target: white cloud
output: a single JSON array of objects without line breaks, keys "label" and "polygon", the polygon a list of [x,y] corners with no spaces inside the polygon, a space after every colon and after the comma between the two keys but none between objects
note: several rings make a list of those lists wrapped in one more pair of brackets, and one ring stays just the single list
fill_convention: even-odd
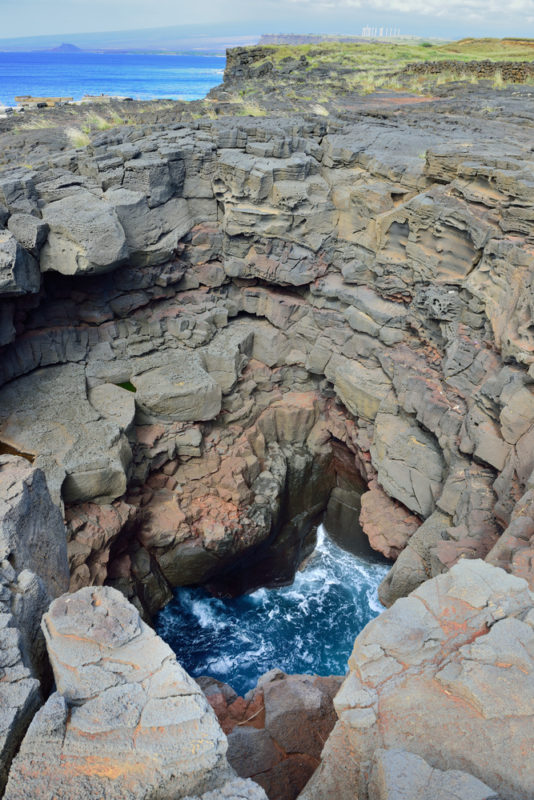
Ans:
[{"label": "white cloud", "polygon": [[354,9],[371,12],[377,11],[437,17],[448,17],[455,18],[468,16],[474,18],[488,19],[488,17],[503,17],[508,18],[515,15],[526,15],[534,13],[534,0],[507,0],[505,9],[502,0],[445,0],[389,0],[340,0],[285,0],[290,4],[299,5],[318,10],[328,8],[340,11]]}]

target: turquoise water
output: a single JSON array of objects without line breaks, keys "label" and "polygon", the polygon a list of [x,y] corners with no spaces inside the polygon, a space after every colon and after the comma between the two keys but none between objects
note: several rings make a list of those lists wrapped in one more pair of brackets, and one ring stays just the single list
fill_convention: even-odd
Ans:
[{"label": "turquoise water", "polygon": [[345,674],[355,638],[367,623],[383,610],[377,598],[378,585],[388,572],[390,565],[370,561],[345,551],[335,544],[321,527],[318,532],[317,546],[305,569],[298,572],[292,585],[275,589],[261,589],[251,594],[227,600],[212,597],[203,589],[178,588],[173,599],[158,616],[155,629],[173,649],[184,668],[193,676],[208,675],[230,684],[241,695],[255,686],[259,677],[275,666],[288,673]]},{"label": "turquoise water", "polygon": [[203,98],[211,87],[221,83],[226,58],[203,54],[168,56],[159,55],[32,52],[28,53],[15,53],[0,52],[0,105],[14,105],[16,96],[24,95],[41,96],[69,96],[78,101],[85,94],[108,94],[124,96],[145,100],[159,98],[191,100]]}]

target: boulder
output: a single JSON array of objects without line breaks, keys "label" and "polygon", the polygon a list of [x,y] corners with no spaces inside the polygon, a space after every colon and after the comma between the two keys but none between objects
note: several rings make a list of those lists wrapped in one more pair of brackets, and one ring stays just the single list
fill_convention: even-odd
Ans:
[{"label": "boulder", "polygon": [[260,678],[256,687],[243,698],[237,696],[229,686],[208,678],[200,678],[199,682],[228,736],[228,759],[231,765],[242,778],[250,778],[264,788],[269,798],[276,800],[294,800],[318,765],[322,748],[335,722],[333,698],[343,680],[340,676],[322,677],[314,675],[288,675],[277,669],[273,669]]},{"label": "boulder", "polygon": [[0,296],[10,297],[32,293],[39,292],[41,278],[38,263],[19,243],[10,231],[0,230]]},{"label": "boulder", "polygon": [[162,263],[171,259],[180,239],[189,232],[193,223],[187,201],[182,198],[174,198],[155,208],[150,208],[148,199],[143,193],[123,188],[108,190],[105,196],[107,201],[112,205],[125,232],[130,262],[136,266],[143,266]]},{"label": "boulder", "polygon": [[46,240],[48,232],[48,224],[38,217],[28,214],[20,213],[16,213],[11,215],[8,221],[7,226],[9,230],[23,247],[36,258],[38,258],[40,250]]},{"label": "boulder", "polygon": [[204,368],[199,357],[193,353],[174,354],[167,359],[165,366],[156,366],[132,377],[132,382],[136,389],[136,402],[138,410],[138,422],[149,423],[163,420],[170,421],[196,421],[213,419],[220,412],[222,392],[220,387]]},{"label": "boulder", "polygon": [[43,627],[57,688],[35,717],[13,763],[5,795],[6,800],[20,800],[24,798],[75,797],[129,800],[136,798],[182,798],[216,789],[224,785],[233,775],[225,759],[226,741],[213,713],[199,687],[178,664],[173,653],[140,618],[136,609],[118,592],[110,587],[84,588],[72,595],[65,595],[54,602],[43,619]]},{"label": "boulder", "polygon": [[204,793],[202,796],[190,797],[185,798],[185,800],[267,800],[267,796],[262,788],[257,784],[250,780],[245,780],[241,778],[237,778],[229,781],[221,787],[215,790]]},{"label": "boulder", "polygon": [[126,473],[131,459],[131,451],[127,440],[116,421],[104,417],[88,402],[84,367],[76,363],[37,370],[12,382],[0,389],[0,439],[23,454],[27,454],[45,473],[55,503],[85,501],[107,502],[125,493],[127,481]]},{"label": "boulder", "polygon": [[128,255],[125,233],[111,204],[84,189],[80,189],[70,196],[50,203],[43,210],[43,218],[49,227],[48,238],[42,249],[40,259],[41,271],[55,271],[66,275],[89,274],[109,272],[125,262]]},{"label": "boulder", "polygon": [[[464,772],[491,788],[491,794],[507,800],[519,800],[534,795],[534,773],[526,753],[531,753],[534,716],[534,598],[526,582],[482,561],[463,559],[448,572],[427,582],[371,622],[357,638],[349,663],[350,673],[336,697],[335,706],[339,719],[324,748],[321,765],[299,799],[304,800],[324,800],[328,798],[372,800],[376,797],[405,797],[401,794],[388,794],[388,782],[402,779],[397,765],[391,768],[391,758],[376,757],[379,750],[402,749],[425,760],[431,769],[444,771],[446,776],[427,773],[439,793],[439,784],[464,786],[466,793],[452,797],[486,796],[480,785],[446,773],[451,770]],[[414,793],[405,796],[416,798],[418,768],[410,768]]]}]

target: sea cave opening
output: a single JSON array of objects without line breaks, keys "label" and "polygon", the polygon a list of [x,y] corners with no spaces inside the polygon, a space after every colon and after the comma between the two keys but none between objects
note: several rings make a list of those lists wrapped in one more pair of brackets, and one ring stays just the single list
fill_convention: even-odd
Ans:
[{"label": "sea cave opening", "polygon": [[274,668],[293,674],[344,675],[356,635],[383,610],[377,595],[378,586],[387,574],[392,563],[372,548],[359,522],[360,498],[366,487],[365,482],[353,473],[349,477],[337,469],[335,484],[329,491],[321,513],[307,519],[289,520],[293,547],[287,547],[288,536],[278,537],[236,564],[224,575],[206,585],[177,588],[170,603],[156,615],[154,622],[157,632],[172,647],[183,666],[193,677],[208,676],[230,685],[240,696],[251,690],[262,675]]}]

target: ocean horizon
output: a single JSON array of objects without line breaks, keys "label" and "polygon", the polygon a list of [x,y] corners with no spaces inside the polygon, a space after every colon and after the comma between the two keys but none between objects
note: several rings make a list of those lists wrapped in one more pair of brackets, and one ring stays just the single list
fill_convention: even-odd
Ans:
[{"label": "ocean horizon", "polygon": [[131,97],[136,100],[168,99],[189,101],[203,98],[211,88],[221,83],[225,65],[225,56],[206,53],[185,54],[181,55],[97,53],[77,52],[72,53],[32,51],[28,52],[0,52],[0,105],[16,106],[15,97],[25,95],[58,97],[72,97],[74,101],[81,100],[84,95],[113,95]]}]

